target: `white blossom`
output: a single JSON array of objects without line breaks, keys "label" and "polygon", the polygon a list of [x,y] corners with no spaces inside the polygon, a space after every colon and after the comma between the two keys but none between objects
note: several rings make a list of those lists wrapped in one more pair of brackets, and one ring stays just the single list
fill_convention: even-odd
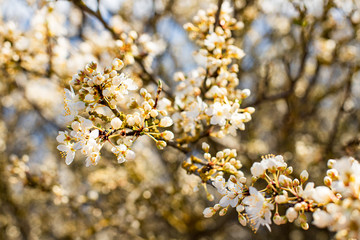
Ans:
[{"label": "white blossom", "polygon": [[313,224],[320,228],[324,228],[329,226],[332,222],[333,220],[330,214],[325,211],[319,209],[315,211],[313,215]]},{"label": "white blossom", "polygon": [[271,223],[271,210],[275,209],[274,208],[274,205],[268,202],[261,193],[257,191],[257,189],[253,187],[249,187],[250,196],[245,197],[242,202],[242,203],[246,205],[245,210],[249,218],[250,222],[256,232],[260,225],[264,226],[264,225],[271,231],[270,225]]}]

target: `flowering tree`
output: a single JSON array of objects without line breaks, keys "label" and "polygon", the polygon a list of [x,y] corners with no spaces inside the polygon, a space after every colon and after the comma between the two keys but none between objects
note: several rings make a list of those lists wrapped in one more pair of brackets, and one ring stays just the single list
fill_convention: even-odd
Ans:
[{"label": "flowering tree", "polygon": [[[21,5],[25,12],[30,12],[31,22],[25,17],[9,22],[5,11],[0,27],[1,94],[1,156],[0,171],[4,178],[0,180],[1,198],[0,237],[9,239],[58,238],[156,238],[243,238],[300,239],[304,237],[351,239],[360,239],[360,199],[359,130],[359,63],[360,5],[355,1],[294,1],[278,0],[197,2],[171,1],[130,1],[120,2],[70,0],[50,2],[39,1]],[[61,155],[54,151],[56,145]]]}]

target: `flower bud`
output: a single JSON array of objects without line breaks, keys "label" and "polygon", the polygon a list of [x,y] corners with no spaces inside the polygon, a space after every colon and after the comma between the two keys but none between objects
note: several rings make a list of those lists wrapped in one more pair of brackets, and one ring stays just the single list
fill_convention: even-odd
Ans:
[{"label": "flower bud", "polygon": [[231,151],[229,157],[236,157],[237,155],[236,149],[231,149]]},{"label": "flower bud", "polygon": [[173,124],[173,120],[169,117],[165,117],[161,119],[159,125],[161,127],[168,127],[172,125]]},{"label": "flower bud", "polygon": [[286,214],[286,218],[290,221],[288,222],[293,222],[298,216],[298,212],[292,207],[291,207],[287,209]]},{"label": "flower bud", "polygon": [[127,124],[130,126],[134,126],[135,124],[135,119],[131,116],[127,118]]},{"label": "flower bud", "polygon": [[307,181],[309,176],[308,172],[305,170],[303,170],[300,175],[300,179],[301,183],[303,183]]},{"label": "flower bud", "polygon": [[293,181],[293,186],[296,187],[300,185],[300,182],[296,177]]},{"label": "flower bud", "polygon": [[209,161],[211,158],[211,154],[209,153],[204,153],[204,158]]},{"label": "flower bud", "polygon": [[147,90],[145,88],[141,88],[140,91],[141,96],[144,97],[145,97],[146,93],[147,95]]},{"label": "flower bud", "polygon": [[282,195],[279,195],[275,197],[275,202],[279,204],[287,203],[288,199],[286,196]]},{"label": "flower bud", "polygon": [[117,58],[115,58],[112,63],[112,65],[113,69],[117,70],[121,70],[121,69],[124,65],[123,61]]},{"label": "flower bud", "polygon": [[248,107],[244,109],[245,111],[251,114],[253,114],[255,112],[255,108],[253,107]]},{"label": "flower bud", "polygon": [[328,176],[333,180],[337,180],[339,176],[338,171],[335,169],[330,169],[328,170],[327,171],[327,176]]},{"label": "flower bud", "polygon": [[161,140],[159,141],[157,141],[156,145],[159,150],[163,150],[165,146],[166,147],[167,146],[166,142]]},{"label": "flower bud", "polygon": [[238,220],[242,226],[246,226],[247,222],[247,221],[244,215],[242,214],[238,214]]},{"label": "flower bud", "polygon": [[209,144],[208,144],[205,142],[203,142],[202,145],[203,152],[204,151],[207,153],[208,152],[210,147]]},{"label": "flower bud", "polygon": [[332,180],[329,176],[325,176],[327,177],[324,177],[324,184],[328,187],[330,187],[332,184]]},{"label": "flower bud", "polygon": [[236,206],[236,211],[239,213],[243,212],[245,208],[244,206],[240,204],[241,205]]},{"label": "flower bud", "polygon": [[174,134],[170,131],[165,131],[161,134],[163,138],[167,141],[172,140],[174,138]]},{"label": "flower bud", "polygon": [[212,194],[208,193],[207,194],[207,198],[209,201],[213,201],[214,200],[214,196]]},{"label": "flower bud", "polygon": [[117,74],[118,73],[114,70],[113,70],[109,73],[109,77],[112,78],[116,76]]},{"label": "flower bud", "polygon": [[245,184],[247,179],[245,178],[247,177],[240,177],[239,181],[243,184]]},{"label": "flower bud", "polygon": [[279,215],[279,213],[275,213],[274,217],[273,218],[274,223],[277,225],[285,224],[287,219],[286,218]]},{"label": "flower bud", "polygon": [[243,98],[247,98],[249,95],[250,97],[251,91],[248,89],[243,89],[241,93],[241,97]]},{"label": "flower bud", "polygon": [[220,151],[216,153],[216,158],[221,159],[224,157],[224,152],[222,151]]},{"label": "flower bud", "polygon": [[149,112],[153,109],[152,108],[148,102],[144,102],[143,105],[143,109],[144,107],[145,112]]},{"label": "flower bud", "polygon": [[113,129],[117,129],[121,128],[122,124],[122,121],[117,117],[111,120],[111,125]]},{"label": "flower bud", "polygon": [[237,160],[235,164],[236,169],[240,169],[242,166],[241,162],[238,160]]},{"label": "flower bud", "polygon": [[288,175],[292,174],[293,170],[293,168],[294,167],[290,166],[285,170],[285,174]]},{"label": "flower bud", "polygon": [[216,210],[216,211],[220,210],[221,207],[220,204],[215,204],[214,206],[214,210]]},{"label": "flower bud", "polygon": [[103,96],[108,97],[112,94],[111,93],[108,89],[104,89],[102,92]]},{"label": "flower bud", "polygon": [[309,224],[307,223],[301,223],[301,227],[305,230],[308,230],[309,228]]},{"label": "flower bud", "polygon": [[328,168],[333,168],[334,163],[336,163],[336,160],[332,159],[329,159],[327,163]]},{"label": "flower bud", "polygon": [[227,212],[228,209],[226,208],[222,208],[224,209],[220,210],[219,214],[220,216],[224,216]]},{"label": "flower bud", "polygon": [[231,150],[227,148],[223,150],[223,152],[225,156],[229,156],[231,152]]},{"label": "flower bud", "polygon": [[153,118],[157,117],[158,115],[158,111],[154,109],[153,108],[150,112],[150,116]]},{"label": "flower bud", "polygon": [[209,207],[207,208],[205,208],[203,212],[203,214],[205,218],[209,218],[213,216],[216,212],[213,208]]},{"label": "flower bud", "polygon": [[291,186],[292,181],[290,181],[292,180],[284,175],[280,175],[279,178],[279,180],[280,184],[286,187],[289,186]]},{"label": "flower bud", "polygon": [[258,162],[255,162],[250,169],[251,173],[254,176],[252,177],[258,178],[256,177],[261,177],[265,174],[265,170],[266,170],[262,164]]},{"label": "flower bud", "polygon": [[297,212],[301,210],[302,207],[301,203],[296,203],[294,207],[294,208]]}]

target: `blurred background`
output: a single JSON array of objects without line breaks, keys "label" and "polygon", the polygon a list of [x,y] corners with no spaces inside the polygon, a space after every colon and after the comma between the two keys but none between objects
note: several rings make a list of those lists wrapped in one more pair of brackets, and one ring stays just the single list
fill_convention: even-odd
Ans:
[{"label": "blurred background", "polygon": [[[179,70],[187,73],[204,63],[202,59],[192,53],[199,48],[188,37],[183,25],[191,20],[198,10],[206,8],[217,1],[175,0],[104,0],[82,1],[0,0],[0,239],[294,239],[331,239],[333,233],[311,226],[307,232],[292,224],[273,226],[271,233],[262,227],[256,234],[238,223],[236,211],[230,211],[223,217],[203,218],[202,210],[213,203],[209,202],[197,176],[187,175],[181,165],[186,156],[172,147],[160,152],[145,139],[140,138],[134,146],[137,158],[120,165],[106,149],[102,152],[103,158],[97,166],[86,168],[81,157],[77,157],[69,167],[56,149],[56,137],[59,130],[65,129],[63,122],[63,90],[77,71],[90,61],[96,61],[102,67],[107,66],[115,56],[123,59],[127,65],[126,71],[142,86],[157,89],[151,79],[162,79],[169,87],[169,92],[176,88],[172,75]],[[244,23],[244,29],[233,32],[235,45],[245,50],[246,56],[239,63],[239,88],[249,88],[253,94],[241,105],[256,107],[253,119],[239,135],[219,140],[210,138],[205,139],[216,150],[235,148],[244,166],[244,172],[265,153],[282,154],[297,174],[306,168],[310,174],[310,180],[320,185],[326,173],[326,160],[347,155],[359,159],[360,153],[360,3],[356,0],[232,0],[233,16]]]}]

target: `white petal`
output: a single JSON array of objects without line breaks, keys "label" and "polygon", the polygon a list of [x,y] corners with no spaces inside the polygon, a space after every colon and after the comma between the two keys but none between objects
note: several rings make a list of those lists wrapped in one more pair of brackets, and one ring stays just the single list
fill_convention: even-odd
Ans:
[{"label": "white petal", "polygon": [[60,143],[62,143],[65,139],[66,138],[64,132],[60,131],[59,130],[59,134],[56,138],[56,140]]},{"label": "white petal", "polygon": [[220,203],[219,201],[220,206],[225,207],[226,207],[230,204],[229,197],[227,196],[225,196],[221,198]]},{"label": "white petal", "polygon": [[74,159],[75,155],[75,152],[73,151],[68,151],[67,154],[65,161],[66,164],[69,165],[71,164]]},{"label": "white petal", "polygon": [[68,151],[69,148],[65,145],[58,145],[57,148],[58,150],[64,152]]},{"label": "white petal", "polygon": [[97,129],[93,130],[90,134],[90,138],[94,139],[98,137],[99,135],[99,131],[100,130]]},{"label": "white petal", "polygon": [[126,153],[126,157],[128,160],[132,160],[135,159],[135,154],[132,150],[128,150]]}]

